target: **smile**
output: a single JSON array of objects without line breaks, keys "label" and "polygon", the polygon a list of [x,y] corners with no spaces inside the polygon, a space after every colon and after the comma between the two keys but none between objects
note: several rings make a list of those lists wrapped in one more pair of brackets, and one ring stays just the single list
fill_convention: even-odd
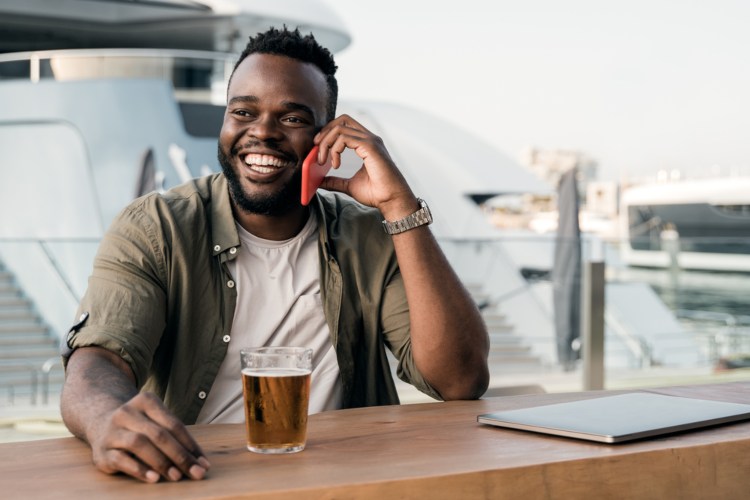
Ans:
[{"label": "smile", "polygon": [[245,164],[249,166],[252,171],[262,174],[269,174],[283,168],[287,168],[295,166],[295,162],[282,159],[275,156],[263,154],[247,154],[244,159]]}]

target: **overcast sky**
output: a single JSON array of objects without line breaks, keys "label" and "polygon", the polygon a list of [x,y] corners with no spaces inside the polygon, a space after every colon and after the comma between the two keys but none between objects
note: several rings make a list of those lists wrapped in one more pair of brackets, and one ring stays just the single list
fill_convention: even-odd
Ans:
[{"label": "overcast sky", "polygon": [[659,169],[679,169],[694,176],[742,171],[750,176],[750,1],[740,0],[379,0],[373,3],[350,0],[323,0],[339,14],[353,36],[353,43],[337,56],[342,99],[394,100],[439,115],[473,132],[516,159],[524,147],[582,150],[600,162],[600,178],[614,180],[626,176],[655,175]]}]

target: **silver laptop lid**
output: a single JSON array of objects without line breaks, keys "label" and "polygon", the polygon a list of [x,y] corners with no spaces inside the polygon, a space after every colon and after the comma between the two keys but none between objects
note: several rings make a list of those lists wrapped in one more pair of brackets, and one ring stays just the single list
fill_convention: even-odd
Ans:
[{"label": "silver laptop lid", "polygon": [[615,443],[736,421],[750,418],[750,405],[646,393],[628,393],[570,402],[478,415],[477,421],[484,424],[607,443]]}]

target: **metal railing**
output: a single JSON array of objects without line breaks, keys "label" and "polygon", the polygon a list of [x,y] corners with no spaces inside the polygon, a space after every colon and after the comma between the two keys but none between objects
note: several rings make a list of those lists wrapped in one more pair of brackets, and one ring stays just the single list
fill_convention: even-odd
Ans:
[{"label": "metal railing", "polygon": [[643,368],[651,367],[654,363],[652,348],[649,342],[643,336],[636,334],[625,328],[621,321],[614,314],[607,312],[605,315],[607,325],[611,327],[613,332],[619,337],[627,347],[634,359],[638,367]]},{"label": "metal railing", "polygon": [[36,83],[46,80],[70,81],[75,80],[117,78],[155,78],[170,81],[181,100],[219,103],[224,104],[226,86],[237,58],[236,54],[220,52],[168,49],[150,49],[74,49],[20,52],[9,54],[0,54],[0,80],[26,80]]},{"label": "metal railing", "polygon": [[[18,360],[0,360],[0,373],[4,372],[21,370],[27,372],[29,376],[29,384],[31,388],[30,397],[30,403],[36,406],[37,398],[39,372],[38,368],[30,362]],[[15,401],[15,388],[16,384],[12,382],[4,382],[0,379],[0,386],[4,386],[8,392],[8,402],[13,405]]]},{"label": "metal railing", "polygon": [[713,363],[718,363],[723,359],[729,358],[740,355],[746,355],[750,358],[750,315],[742,315],[719,311],[692,310],[678,309],[674,312],[678,319],[690,321],[690,328],[698,335],[704,339],[707,345],[708,355]]},{"label": "metal railing", "polygon": [[[62,361],[60,357],[54,357],[48,359],[40,365],[25,361],[15,360],[0,360],[0,373],[11,370],[16,371],[20,369],[26,372],[29,377],[29,385],[30,390],[28,395],[30,404],[36,406],[40,401],[43,406],[49,403],[50,384],[49,380],[51,371],[58,366],[62,370]],[[4,387],[7,391],[7,399],[10,405],[15,404],[17,382],[5,382],[0,379],[0,386]]]},{"label": "metal railing", "polygon": [[[697,340],[701,350],[701,362],[715,363],[722,358],[734,354],[750,353],[750,315],[735,314],[718,311],[688,309],[677,307],[667,301],[675,317],[683,321],[689,321],[692,327],[684,332],[669,331],[659,332],[660,339],[675,342],[687,335]],[[449,258],[461,275],[469,282],[479,280],[483,286],[497,285],[497,271],[504,265],[508,250],[502,244],[518,242],[534,243],[534,237],[517,238],[500,237],[480,239],[439,239]],[[650,340],[637,332],[629,331],[622,323],[622,319],[605,310],[606,324],[621,342],[608,346],[609,352],[614,352],[624,360],[626,355],[636,367],[646,368],[660,364],[660,360],[655,355],[656,351]],[[533,287],[528,280],[523,278],[518,269],[512,268],[512,273],[517,281],[510,283],[497,293],[490,293],[482,298],[487,310],[496,307],[508,311],[519,296],[533,293]],[[63,261],[56,260],[54,249],[50,250],[49,243],[64,243],[66,239],[50,240],[14,239],[0,238],[0,251],[3,243],[20,242],[38,246],[46,257],[70,296],[79,299]],[[59,358],[51,358],[39,366],[26,368],[33,394],[32,399],[35,405],[39,400],[45,405],[49,401],[50,375],[59,365]],[[692,275],[685,272],[676,283],[667,279],[671,270],[658,271],[639,268],[626,270],[633,274],[629,279],[641,280],[646,272],[652,279],[652,287],[659,293],[665,292],[653,283],[666,282],[670,283],[660,288],[691,284]],[[553,334],[527,327],[523,337],[524,345],[542,346],[545,351],[554,351],[555,340]],[[612,273],[607,270],[607,282],[625,280],[613,263]],[[541,313],[537,315],[546,321],[550,320],[550,311],[540,308]],[[733,276],[711,275],[711,279],[720,281],[725,278],[731,281]],[[554,244],[554,238],[548,238],[538,243],[549,247]],[[480,269],[465,266],[466,262],[474,262]],[[8,388],[10,400],[15,397],[13,388]],[[739,293],[734,298],[740,301],[747,294]],[[746,297],[747,309],[750,312],[750,297]],[[736,281],[745,282],[741,276]],[[703,348],[708,353],[703,356]],[[88,243],[96,242],[89,239]]]},{"label": "metal railing", "polygon": [[55,358],[50,358],[43,363],[40,369],[41,375],[41,385],[40,387],[42,403],[44,405],[48,404],[49,392],[49,376],[52,369],[58,366],[62,369],[62,361],[61,357],[53,357]]},{"label": "metal railing", "polygon": [[[636,367],[669,366],[669,360],[666,364],[662,357],[675,358],[670,354],[679,353],[684,360],[691,356],[700,366],[717,363],[721,356],[750,353],[750,316],[745,315],[687,309],[698,306],[722,308],[725,301],[732,301],[735,309],[750,311],[750,296],[744,292],[732,293],[731,289],[749,277],[741,271],[719,273],[667,268],[630,267],[624,263],[618,250],[622,242],[614,239],[605,241],[585,238],[581,242],[584,256],[593,254],[593,246],[598,244],[607,266],[607,283],[616,285],[643,284],[659,298],[676,319],[673,326],[657,333],[652,328],[648,338],[632,328],[631,317],[620,318],[609,309],[605,314],[607,327],[619,340],[618,352],[627,352]],[[472,273],[480,280],[491,280],[493,266],[497,266],[497,260],[487,254],[504,250],[491,250],[494,245],[529,247],[535,245],[539,248],[545,245],[550,256],[554,250],[556,234],[541,235],[525,234],[520,236],[504,235],[494,239],[490,238],[467,240],[452,238],[439,239],[451,261],[451,252],[460,261],[472,260],[485,266],[484,270]],[[546,265],[522,269],[527,278],[493,293],[485,294],[478,305],[484,310],[496,308],[512,311],[517,297],[533,293],[534,284],[548,282],[551,259]],[[692,339],[693,347],[689,353],[681,343],[682,339]],[[702,321],[709,323],[702,330],[695,325]],[[690,238],[693,243],[711,238]],[[526,256],[518,252],[516,256],[522,261]],[[704,278],[710,282],[708,286],[703,285]],[[685,327],[685,321],[691,323],[690,328]],[[484,256],[480,248],[488,249]],[[531,341],[533,336],[525,336],[526,340]],[[607,346],[611,353],[614,346]],[[656,347],[652,341],[659,341]]]},{"label": "metal railing", "polygon": [[79,274],[85,269],[86,274],[91,267],[89,253],[92,257],[100,238],[22,238],[0,237],[0,267],[4,262],[5,269],[14,275],[16,284],[23,292],[23,297],[33,303],[33,309],[44,319],[44,324],[50,328],[57,340],[67,331],[75,313],[75,308],[82,296],[87,277]]}]

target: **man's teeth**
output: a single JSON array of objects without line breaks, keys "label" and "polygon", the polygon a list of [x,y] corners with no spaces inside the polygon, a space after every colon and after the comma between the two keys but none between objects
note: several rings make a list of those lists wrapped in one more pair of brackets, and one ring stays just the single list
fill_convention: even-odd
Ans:
[{"label": "man's teeth", "polygon": [[280,168],[292,166],[292,163],[271,155],[249,154],[245,158],[245,162],[253,171],[264,174],[271,173]]},{"label": "man's teeth", "polygon": [[272,168],[255,165],[250,164],[250,169],[256,172],[266,174],[274,172],[278,168]]}]

